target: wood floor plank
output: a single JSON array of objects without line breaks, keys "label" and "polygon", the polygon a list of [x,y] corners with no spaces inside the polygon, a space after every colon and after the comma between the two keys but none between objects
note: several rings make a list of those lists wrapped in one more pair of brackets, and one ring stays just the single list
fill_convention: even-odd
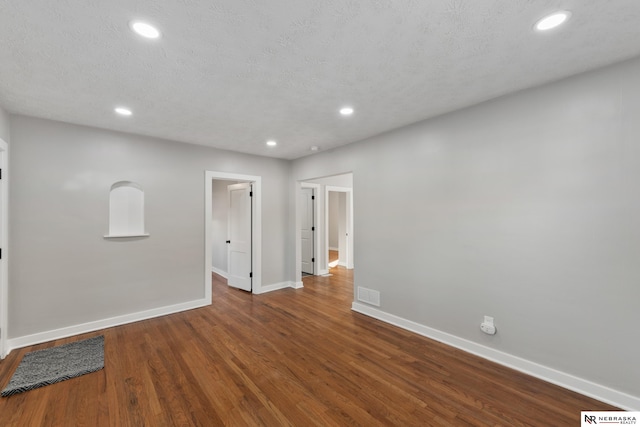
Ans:
[{"label": "wood floor plank", "polygon": [[13,351],[0,365],[0,388],[5,386],[25,353],[102,334],[105,338],[105,370],[0,400],[0,425],[5,426],[278,426],[461,426],[465,425],[546,426],[551,418],[557,426],[579,425],[580,410],[616,410],[613,407],[352,311],[353,272],[337,266],[330,277],[305,276],[303,289],[287,289],[257,296],[228,287],[220,276],[212,276],[213,306],[117,327]]}]

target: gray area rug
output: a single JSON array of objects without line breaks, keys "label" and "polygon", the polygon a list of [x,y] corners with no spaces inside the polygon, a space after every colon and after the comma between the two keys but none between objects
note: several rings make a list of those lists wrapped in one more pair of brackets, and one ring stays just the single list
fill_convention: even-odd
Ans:
[{"label": "gray area rug", "polygon": [[51,348],[30,352],[24,356],[6,388],[0,393],[4,397],[12,395],[76,377],[103,369],[104,365],[104,335]]}]

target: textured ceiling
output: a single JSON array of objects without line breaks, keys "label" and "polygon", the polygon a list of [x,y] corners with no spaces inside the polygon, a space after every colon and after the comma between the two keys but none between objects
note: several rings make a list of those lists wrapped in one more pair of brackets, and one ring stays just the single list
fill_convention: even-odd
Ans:
[{"label": "textured ceiling", "polygon": [[[0,0],[0,104],[10,112],[212,146],[231,150],[290,159],[310,154],[313,144],[325,150],[492,98],[640,55],[640,0],[545,1],[517,0],[368,0],[162,0]],[[531,30],[535,20],[560,8],[573,12],[567,25],[542,35]],[[129,20],[139,18],[158,25],[164,36],[155,41],[141,39],[128,29]],[[115,105],[128,105],[135,113],[127,119],[113,114]],[[337,110],[348,103],[357,110],[351,118],[340,117]],[[265,146],[266,139],[276,139],[279,145],[273,149]]]}]

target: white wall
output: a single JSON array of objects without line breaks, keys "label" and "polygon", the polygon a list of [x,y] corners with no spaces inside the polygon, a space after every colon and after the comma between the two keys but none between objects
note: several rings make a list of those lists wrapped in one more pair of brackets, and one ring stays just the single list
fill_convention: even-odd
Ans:
[{"label": "white wall", "polygon": [[[299,159],[292,164],[292,180],[354,171],[355,253],[358,270],[355,284],[381,291],[381,311],[446,333],[613,389],[640,399],[640,330],[640,198],[637,191],[640,180],[640,60],[636,60],[520,93],[400,129],[331,151]],[[495,316],[498,335],[483,335],[478,327],[484,315]]]},{"label": "white wall", "polygon": [[8,112],[0,105],[0,139],[2,139],[8,143],[10,135],[10,118]]},{"label": "white wall", "polygon": [[[204,147],[20,116],[12,116],[10,218],[12,256],[10,260],[10,339],[200,299],[204,297],[204,182],[205,170],[262,176],[263,213],[263,246],[262,284],[267,285],[287,281],[288,193],[289,164],[285,161],[228,152]],[[113,183],[122,180],[136,181],[145,192],[146,228],[150,235],[147,239],[104,240],[103,236],[108,231],[109,189]]]}]

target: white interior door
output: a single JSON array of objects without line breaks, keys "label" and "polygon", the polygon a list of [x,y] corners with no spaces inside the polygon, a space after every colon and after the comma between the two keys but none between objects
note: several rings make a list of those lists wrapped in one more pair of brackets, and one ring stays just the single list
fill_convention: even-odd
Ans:
[{"label": "white interior door", "polygon": [[250,183],[233,184],[227,187],[229,203],[227,253],[228,271],[228,285],[234,287],[247,291],[252,291],[252,230],[251,226],[252,220],[252,187]]},{"label": "white interior door", "polygon": [[299,210],[301,214],[301,273],[314,274],[314,233],[315,229],[314,222],[314,192],[313,188],[302,188],[299,200],[300,205]]}]

